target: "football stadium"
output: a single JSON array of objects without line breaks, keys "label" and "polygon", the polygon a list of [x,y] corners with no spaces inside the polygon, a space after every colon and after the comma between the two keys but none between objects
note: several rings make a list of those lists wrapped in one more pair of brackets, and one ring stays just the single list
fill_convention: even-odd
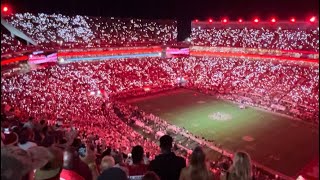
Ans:
[{"label": "football stadium", "polygon": [[[181,180],[237,179],[242,180],[319,180],[319,25],[317,15],[306,18],[289,17],[281,19],[274,16],[267,18],[220,18],[194,19],[187,22],[183,28],[179,19],[156,19],[64,14],[60,13],[16,12],[13,6],[2,4],[1,12],[1,178],[12,180],[102,180],[117,179],[144,180],[148,179]],[[185,28],[190,32],[187,36],[181,37]]]}]

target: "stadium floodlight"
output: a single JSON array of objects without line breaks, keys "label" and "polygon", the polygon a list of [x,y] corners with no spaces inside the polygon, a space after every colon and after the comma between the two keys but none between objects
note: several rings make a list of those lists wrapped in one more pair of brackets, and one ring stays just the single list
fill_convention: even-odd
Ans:
[{"label": "stadium floodlight", "polygon": [[240,23],[244,22],[243,21],[243,19],[239,18],[238,21]]},{"label": "stadium floodlight", "polygon": [[255,23],[258,23],[259,21],[258,17],[257,19],[256,17],[254,20]]},{"label": "stadium floodlight", "polygon": [[210,17],[209,22],[210,23],[214,22],[213,21]]},{"label": "stadium floodlight", "polygon": [[4,11],[2,12],[8,12],[9,8],[6,6],[4,6],[2,10]]},{"label": "stadium floodlight", "polygon": [[271,20],[272,23],[275,23],[276,21],[275,17],[274,19],[273,17]]},{"label": "stadium floodlight", "polygon": [[296,23],[296,19],[294,17],[289,20],[294,23],[295,21]]},{"label": "stadium floodlight", "polygon": [[313,16],[308,20],[313,23],[314,21],[315,23],[316,18],[317,17]]},{"label": "stadium floodlight", "polygon": [[227,17],[226,19],[225,17],[222,21],[223,23],[227,23],[228,21]]}]

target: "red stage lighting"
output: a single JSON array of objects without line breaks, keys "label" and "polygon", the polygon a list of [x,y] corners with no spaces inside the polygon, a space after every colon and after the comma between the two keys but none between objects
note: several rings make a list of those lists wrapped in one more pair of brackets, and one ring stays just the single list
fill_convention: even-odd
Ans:
[{"label": "red stage lighting", "polygon": [[209,19],[209,22],[212,23],[214,21],[211,19]]},{"label": "red stage lighting", "polygon": [[198,22],[198,19],[195,19],[195,22]]},{"label": "red stage lighting", "polygon": [[237,21],[240,23],[244,22],[243,21],[241,18]]},{"label": "red stage lighting", "polygon": [[225,17],[222,21],[223,23],[227,23],[228,21]]},{"label": "red stage lighting", "polygon": [[275,17],[274,19],[273,17],[271,20],[272,23],[275,23],[276,21]]},{"label": "red stage lighting", "polygon": [[296,20],[295,18],[291,18],[290,21],[294,23]]},{"label": "red stage lighting", "polygon": [[311,22],[315,22],[316,18],[314,15],[313,17],[311,17],[309,21]]},{"label": "red stage lighting", "polygon": [[258,17],[257,19],[256,17],[254,20],[255,23],[258,23],[259,21]]}]

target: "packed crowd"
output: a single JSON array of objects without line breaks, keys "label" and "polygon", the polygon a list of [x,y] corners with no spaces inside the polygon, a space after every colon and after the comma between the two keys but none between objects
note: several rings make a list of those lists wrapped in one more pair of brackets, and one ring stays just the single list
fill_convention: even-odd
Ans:
[{"label": "packed crowd", "polygon": [[13,52],[17,52],[22,51],[27,49],[25,45],[20,41],[17,39],[13,37],[9,34],[1,32],[1,54],[4,54]]},{"label": "packed crowd", "polygon": [[238,47],[249,48],[270,49],[293,50],[319,52],[319,28],[315,28],[303,30],[297,29],[285,29],[277,28],[279,29],[257,28],[200,28],[192,28],[191,36],[193,45],[203,46]]},{"label": "packed crowd", "polygon": [[[255,61],[243,58],[226,58],[190,57],[188,58],[171,58],[165,59],[157,58],[123,59],[104,61],[72,63],[61,66],[54,66],[50,68],[19,75],[9,78],[2,77],[2,87],[3,101],[10,103],[18,103],[14,106],[24,109],[29,108],[28,103],[35,107],[31,111],[37,114],[51,110],[57,111],[57,114],[67,113],[63,109],[69,109],[70,99],[74,102],[82,102],[88,101],[88,93],[103,90],[104,94],[108,94],[108,97],[116,96],[117,94],[138,89],[142,91],[145,87],[161,89],[163,87],[173,87],[177,85],[177,79],[183,77],[188,81],[187,87],[216,93],[233,98],[247,97],[244,99],[251,99],[254,103],[269,107],[273,104],[286,106],[286,110],[281,113],[289,113],[289,115],[296,116],[306,120],[315,120],[318,116],[319,110],[318,97],[319,87],[318,83],[319,77],[319,71],[317,66],[307,65],[287,64],[278,62],[264,61]],[[82,109],[81,104],[75,103],[72,107],[78,109]],[[307,115],[311,117],[303,117]]]},{"label": "packed crowd", "polygon": [[107,46],[111,44],[115,44],[122,46],[129,44],[149,44],[154,43],[159,44],[172,42],[176,42],[177,33],[176,22],[172,21],[156,21],[136,19],[130,19],[108,18],[83,16],[79,15],[75,16],[69,16],[58,14],[45,14],[41,13],[37,14],[25,13],[17,13],[12,16],[6,17],[6,20],[15,27],[25,33],[40,45],[47,46],[52,46],[61,45],[73,47],[90,47]]},{"label": "packed crowd", "polygon": [[[103,104],[98,111],[94,110],[94,114],[101,117],[97,119],[92,116],[92,121],[87,120],[77,121],[78,117],[71,120],[60,118],[54,120],[44,117],[38,120],[23,113],[19,109],[13,108],[8,105],[2,106],[1,121],[2,134],[1,141],[1,152],[2,162],[7,165],[1,169],[1,177],[5,179],[74,179],[78,180],[103,179],[147,179],[148,176],[152,176],[154,180],[163,179],[188,179],[188,175],[193,175],[192,179],[220,179],[225,179],[228,173],[239,178],[241,175],[234,172],[231,167],[235,168],[232,162],[238,162],[237,158],[233,161],[229,158],[219,158],[214,164],[207,161],[204,153],[201,147],[197,146],[184,158],[176,156],[174,152],[179,153],[177,146],[173,146],[173,139],[167,135],[160,137],[160,143],[161,153],[157,156],[153,156],[159,152],[158,148],[146,139],[139,138],[140,135],[130,130],[130,128],[120,125],[123,124],[115,115],[116,114],[115,107],[120,107],[117,105],[110,105]],[[244,157],[248,164],[241,164],[242,168],[246,165],[246,176],[251,176],[266,179],[274,179],[264,175],[262,177],[258,170],[251,166],[250,159],[248,155],[244,153]],[[188,172],[191,167],[198,164],[196,162],[201,163],[201,167],[196,167],[200,170],[207,173],[207,177],[202,177],[196,173]],[[12,173],[12,169],[19,167],[20,171],[16,173]],[[121,138],[116,134],[121,130]],[[142,144],[137,146],[131,145],[133,143]],[[130,142],[124,142],[125,139],[130,139]],[[127,111],[127,116],[131,111]],[[82,114],[87,116],[87,112]],[[146,151],[151,149],[155,151]],[[235,156],[239,155],[239,151]],[[131,152],[129,147],[132,147]]]}]

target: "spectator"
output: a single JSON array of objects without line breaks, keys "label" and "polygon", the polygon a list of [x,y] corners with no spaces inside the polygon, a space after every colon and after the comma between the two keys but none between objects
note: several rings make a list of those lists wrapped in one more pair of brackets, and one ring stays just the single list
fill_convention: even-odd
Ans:
[{"label": "spectator", "polygon": [[124,163],[123,153],[119,152],[118,154],[114,155],[115,165],[114,167],[118,167],[122,169],[127,175],[128,176],[129,176],[129,172],[127,164]]},{"label": "spectator", "polygon": [[159,176],[155,173],[151,171],[149,171],[143,176],[142,180],[160,180]]},{"label": "spectator", "polygon": [[143,158],[144,156],[144,152],[143,147],[142,147],[138,145],[138,146],[133,147],[131,154],[132,154],[132,165],[129,165],[128,167],[129,171],[129,175],[132,176],[142,175],[146,173],[147,171],[148,166],[144,164]]},{"label": "spectator", "polygon": [[108,169],[103,171],[101,175],[98,178],[98,180],[126,180],[128,179],[126,173],[122,170],[120,168],[112,167]]},{"label": "spectator", "polygon": [[69,177],[73,177],[79,179],[92,180],[92,177],[91,172],[89,168],[85,163],[80,160],[78,155],[77,152],[74,151],[73,148],[67,148],[64,152],[64,163],[63,170],[60,177],[61,177],[67,180],[71,178]]},{"label": "spectator", "polygon": [[162,180],[178,180],[179,178],[180,173],[183,168],[186,167],[186,162],[184,158],[177,156],[171,151],[172,147],[173,140],[171,136],[167,135],[165,135],[160,138],[160,142],[161,154],[155,157],[155,159],[150,162],[149,169],[150,171],[154,171]]},{"label": "spectator", "polygon": [[34,125],[33,124],[33,119],[31,116],[28,121],[23,125],[23,127],[27,127],[28,128],[33,129]]},{"label": "spectator", "polygon": [[187,168],[182,169],[179,180],[211,180],[213,179],[213,175],[212,174],[208,168],[206,162],[206,158],[205,154],[202,149],[202,148],[198,146],[198,147],[195,148],[191,155],[190,166],[186,167]]},{"label": "spectator", "polygon": [[236,152],[233,159],[233,163],[232,165],[226,173],[221,175],[221,180],[252,180],[252,168],[250,156],[245,152],[239,151],[240,152]]},{"label": "spectator", "polygon": [[19,135],[19,140],[18,147],[20,147],[22,149],[26,150],[32,147],[37,146],[37,144],[33,142],[32,143],[33,137],[33,131],[30,129],[26,127],[24,127],[21,131]]},{"label": "spectator", "polygon": [[110,168],[114,166],[115,164],[114,158],[111,156],[106,156],[102,158],[101,164],[100,168],[102,172],[103,171]]}]

